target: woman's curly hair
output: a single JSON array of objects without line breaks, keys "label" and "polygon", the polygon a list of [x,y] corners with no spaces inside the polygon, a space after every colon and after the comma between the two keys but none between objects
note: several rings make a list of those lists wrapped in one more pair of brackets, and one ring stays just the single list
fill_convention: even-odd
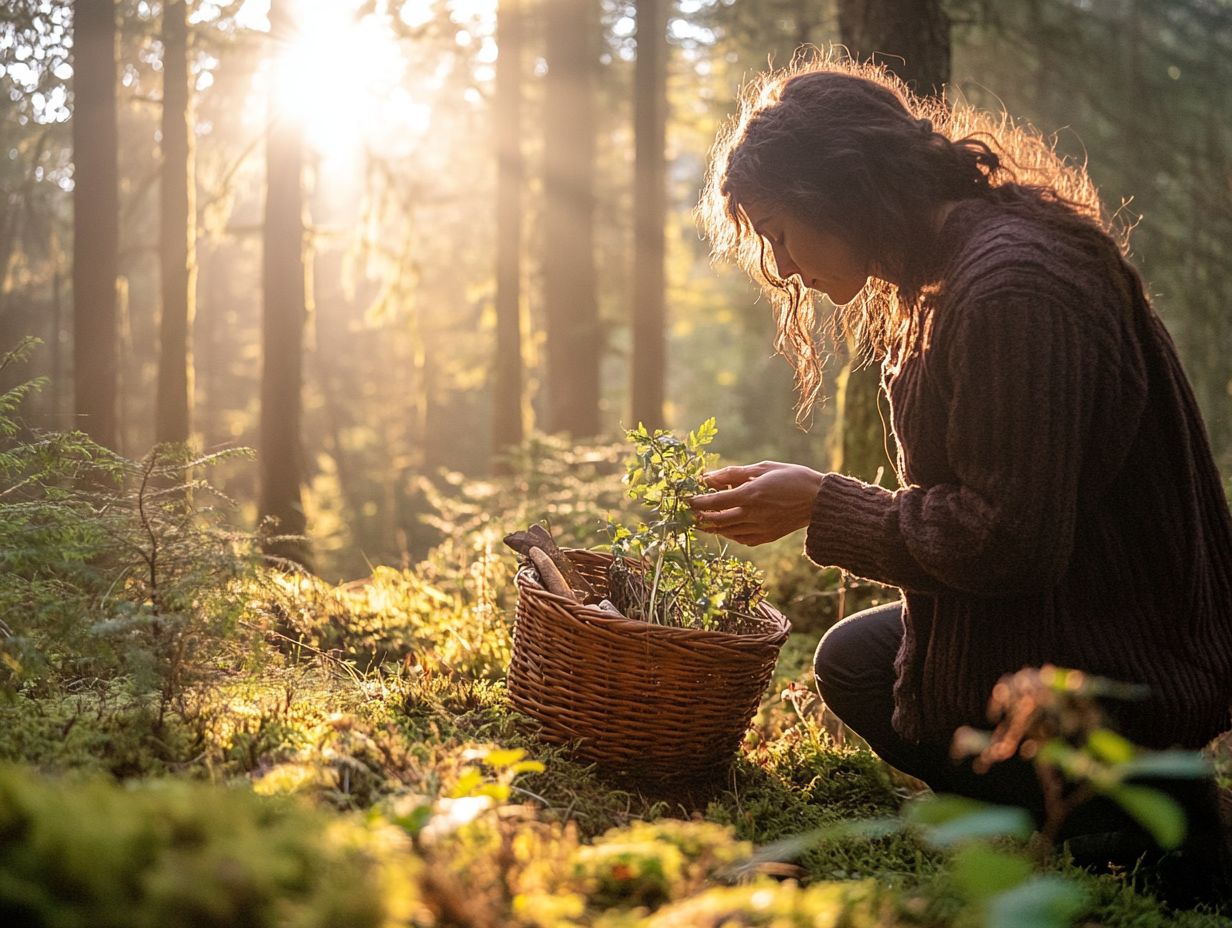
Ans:
[{"label": "woman's curly hair", "polygon": [[768,243],[752,228],[749,206],[784,212],[848,242],[873,261],[877,272],[857,299],[836,311],[827,332],[833,341],[845,340],[866,358],[883,357],[917,331],[919,299],[929,284],[938,208],[946,202],[974,198],[993,199],[1014,213],[1036,217],[1062,235],[1110,241],[1096,191],[1083,166],[1064,161],[1040,132],[1007,117],[916,95],[884,68],[851,60],[841,53],[812,51],[798,55],[788,67],[761,74],[742,89],[738,113],[721,129],[712,151],[698,217],[716,258],[732,259],[765,287],[775,307],[777,349],[795,368],[801,422],[806,419],[821,390],[823,357],[816,340],[818,325],[811,292],[797,276],[784,280],[775,273]]}]

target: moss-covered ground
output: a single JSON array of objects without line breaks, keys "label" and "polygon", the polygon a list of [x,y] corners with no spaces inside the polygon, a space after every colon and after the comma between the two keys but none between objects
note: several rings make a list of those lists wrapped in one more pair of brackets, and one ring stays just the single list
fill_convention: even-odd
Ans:
[{"label": "moss-covered ground", "polygon": [[533,728],[509,708],[503,682],[512,642],[514,557],[499,547],[498,535],[549,507],[564,541],[583,542],[600,503],[572,509],[512,482],[456,487],[454,510],[441,516],[442,543],[421,563],[340,585],[265,565],[243,555],[243,539],[166,517],[54,495],[0,512],[4,549],[0,633],[0,924],[33,928],[128,926],[710,926],[1229,925],[1215,909],[1170,909],[1152,893],[1150,871],[1090,875],[1046,850],[1022,851],[1007,838],[939,846],[924,829],[904,825],[901,810],[920,787],[888,768],[826,720],[811,693],[811,648],[841,607],[849,611],[887,593],[866,588],[840,589],[840,578],[805,566],[792,545],[759,552],[771,595],[796,622],[775,677],[729,776],[708,795],[662,796],[613,779],[536,740]]}]

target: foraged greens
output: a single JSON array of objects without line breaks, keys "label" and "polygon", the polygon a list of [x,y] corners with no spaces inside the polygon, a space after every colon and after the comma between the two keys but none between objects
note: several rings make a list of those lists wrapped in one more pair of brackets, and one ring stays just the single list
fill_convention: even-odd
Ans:
[{"label": "foraged greens", "polygon": [[610,571],[613,602],[624,615],[654,623],[712,630],[735,631],[753,617],[752,611],[762,599],[762,575],[753,565],[700,538],[688,499],[708,491],[702,477],[717,456],[705,450],[718,433],[712,417],[682,439],[665,430],[649,430],[641,424],[625,433],[636,449],[627,464],[625,480],[629,496],[654,510],[654,516],[633,529],[610,523],[611,552],[616,558]]}]

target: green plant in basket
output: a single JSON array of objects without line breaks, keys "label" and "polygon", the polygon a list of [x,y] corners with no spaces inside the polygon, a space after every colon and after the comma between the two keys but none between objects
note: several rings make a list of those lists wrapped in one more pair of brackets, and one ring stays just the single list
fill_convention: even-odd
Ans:
[{"label": "green plant in basket", "polygon": [[718,432],[712,417],[682,439],[665,430],[648,430],[643,424],[625,433],[636,449],[628,463],[625,478],[629,496],[654,510],[654,517],[639,524],[635,531],[616,523],[609,526],[612,553],[617,557],[611,571],[613,602],[627,616],[655,623],[714,630],[735,630],[748,618],[762,597],[762,574],[751,564],[706,541],[697,531],[689,499],[708,490],[701,478],[717,456],[705,450]]}]

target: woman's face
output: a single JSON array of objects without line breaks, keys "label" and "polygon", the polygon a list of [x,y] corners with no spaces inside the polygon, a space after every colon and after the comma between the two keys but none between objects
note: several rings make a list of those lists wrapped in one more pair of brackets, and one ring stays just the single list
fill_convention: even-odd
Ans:
[{"label": "woman's face", "polygon": [[850,302],[864,289],[870,273],[868,263],[849,243],[830,233],[822,231],[784,211],[753,206],[746,211],[755,231],[770,242],[777,274],[785,279],[797,274],[807,287],[825,294],[834,304],[843,305]]}]

